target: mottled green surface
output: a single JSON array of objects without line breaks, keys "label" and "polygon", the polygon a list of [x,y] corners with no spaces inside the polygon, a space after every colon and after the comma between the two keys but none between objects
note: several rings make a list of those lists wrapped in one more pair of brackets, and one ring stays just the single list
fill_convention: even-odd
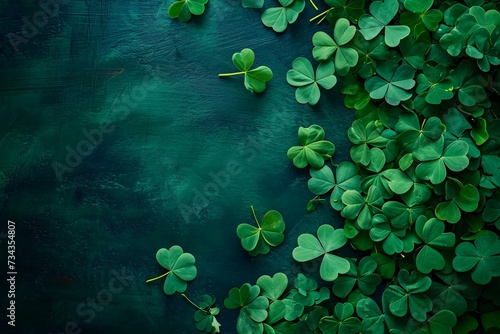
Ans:
[{"label": "mottled green surface", "polygon": [[[40,9],[35,1],[1,2],[0,137],[0,232],[6,232],[6,219],[17,223],[17,333],[60,333],[68,322],[75,321],[83,333],[194,333],[193,308],[178,295],[165,296],[160,280],[146,285],[145,280],[163,273],[154,257],[159,248],[178,244],[197,258],[198,276],[188,287],[187,294],[195,300],[203,293],[215,294],[219,307],[232,287],[256,280],[261,275],[283,271],[292,278],[299,270],[311,275],[319,269],[295,264],[290,255],[299,233],[315,231],[322,222],[342,223],[325,205],[313,214],[306,214],[305,204],[312,196],[307,189],[308,171],[295,169],[285,153],[289,147],[297,144],[297,128],[315,123],[322,125],[337,148],[334,158],[339,162],[348,159],[347,129],[354,118],[352,112],[345,109],[338,85],[324,95],[316,108],[300,105],[294,99],[294,88],[286,84],[286,73],[297,56],[311,57],[311,36],[318,28],[307,21],[315,12],[309,4],[297,23],[280,36],[260,23],[261,10],[243,10],[239,1],[210,0],[205,15],[186,24],[167,18],[168,3],[145,1],[83,1],[71,0],[36,34],[14,52],[6,34],[21,33],[23,16],[30,18]],[[285,242],[266,256],[251,258],[241,247],[235,231],[238,223],[251,222],[251,203],[260,217],[271,208],[280,211],[286,223]],[[271,67],[275,75],[264,94],[253,95],[244,89],[242,78],[217,78],[218,73],[232,71],[231,55],[246,47],[253,48],[257,64]],[[106,120],[111,126],[99,145],[59,180],[53,168],[54,161],[66,165],[67,147],[74,150],[86,138],[82,131],[96,129]],[[134,276],[121,292],[113,294],[111,303],[99,308],[92,318],[88,305],[78,311],[78,306],[108,287],[114,270]],[[205,203],[193,202],[196,193],[213,181],[211,174],[223,171],[236,163],[241,171]],[[222,333],[235,333],[236,312],[221,308]],[[180,208],[193,207],[197,214],[183,217]],[[1,239],[2,264],[6,255],[6,239]],[[128,115],[121,109],[128,97],[131,101]],[[140,90],[145,79],[150,83],[149,90]]]}]

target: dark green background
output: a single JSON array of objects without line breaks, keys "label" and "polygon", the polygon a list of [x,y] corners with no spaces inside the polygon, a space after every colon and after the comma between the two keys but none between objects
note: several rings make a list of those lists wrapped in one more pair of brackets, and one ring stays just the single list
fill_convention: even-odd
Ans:
[{"label": "dark green background", "polygon": [[[229,290],[246,282],[254,283],[260,275],[283,271],[292,279],[299,271],[314,276],[318,267],[295,264],[290,254],[300,233],[314,232],[321,223],[341,224],[341,220],[326,204],[312,214],[306,214],[305,204],[312,196],[307,188],[308,171],[295,169],[285,153],[290,146],[298,144],[297,133],[298,126],[322,125],[337,148],[334,158],[338,163],[349,158],[349,147],[346,132],[354,117],[352,112],[345,109],[338,85],[324,96],[315,108],[299,105],[294,99],[294,89],[286,83],[286,73],[297,56],[311,57],[311,37],[318,28],[307,21],[317,13],[308,3],[298,22],[281,35],[261,25],[261,10],[242,9],[240,1],[211,0],[204,15],[184,24],[169,18],[167,12],[170,1],[89,1],[71,0],[15,52],[8,38],[12,33],[22,36],[23,16],[31,21],[40,8],[35,1],[1,1],[0,138],[0,232],[5,233],[8,219],[16,222],[17,309],[16,328],[18,333],[60,333],[68,322],[75,321],[83,333],[194,333],[193,308],[178,295],[165,296],[161,280],[145,285],[145,280],[165,272],[155,261],[156,250],[178,244],[196,257],[198,275],[185,292],[194,300],[203,293],[213,293],[221,309],[222,333],[235,333],[237,312],[221,307]],[[241,247],[235,232],[238,223],[253,222],[249,205],[254,205],[259,217],[271,209],[280,210],[286,222],[285,243],[266,256],[251,258]],[[230,56],[246,47],[255,50],[257,64],[271,67],[275,75],[264,94],[254,95],[244,89],[242,78],[218,79],[217,73],[235,71]],[[98,123],[108,121],[114,130],[103,134],[102,142],[71,171],[58,178],[53,168],[54,162],[66,165],[67,148],[74,149],[86,138],[82,132],[100,128]],[[134,277],[91,321],[77,312],[78,306],[108,287],[112,269]],[[211,175],[225,170],[229,162],[239,164],[240,170],[202,207],[192,205],[195,194],[213,181]],[[135,104],[132,98],[128,116],[123,117],[123,100],[140,93],[147,93]],[[139,89],[150,73],[158,87],[146,91]],[[7,243],[3,233],[0,245],[5,272]],[[185,219],[179,208],[192,206],[198,212]],[[275,6],[277,1],[266,1],[266,7]],[[7,320],[2,313],[2,328]],[[0,293],[6,295],[7,286]]]}]

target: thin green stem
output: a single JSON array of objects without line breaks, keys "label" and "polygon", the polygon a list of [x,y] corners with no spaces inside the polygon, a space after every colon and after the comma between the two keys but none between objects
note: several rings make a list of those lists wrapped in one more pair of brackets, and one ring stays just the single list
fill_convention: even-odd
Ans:
[{"label": "thin green stem", "polygon": [[322,16],[325,16],[326,18],[327,13],[331,10],[335,8],[332,7],[327,10],[321,13],[310,19],[310,22],[312,22]]},{"label": "thin green stem", "polygon": [[318,25],[319,25],[326,19],[326,15],[320,19],[317,24]]},{"label": "thin green stem", "polygon": [[260,225],[255,213],[255,211],[253,205],[249,206],[251,207],[251,209],[254,219],[256,222],[259,229],[260,229]]},{"label": "thin green stem", "polygon": [[181,293],[181,296],[185,298],[188,302],[198,309],[203,312],[205,312],[205,310],[204,310],[197,305],[193,302],[183,293]]},{"label": "thin green stem", "polygon": [[148,283],[155,280],[159,279],[166,276],[172,272],[170,271],[168,271],[168,272],[161,275],[157,277],[150,279],[149,279],[145,282]]},{"label": "thin green stem", "polygon": [[319,10],[315,3],[314,4],[313,0],[310,0],[310,2],[314,8],[315,10]]},{"label": "thin green stem", "polygon": [[219,74],[218,77],[226,77],[238,75],[244,74],[247,72],[242,71],[240,72],[227,73]]}]

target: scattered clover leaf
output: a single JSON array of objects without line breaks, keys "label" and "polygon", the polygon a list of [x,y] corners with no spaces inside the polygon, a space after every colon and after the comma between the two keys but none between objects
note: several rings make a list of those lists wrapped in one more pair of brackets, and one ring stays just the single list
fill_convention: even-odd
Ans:
[{"label": "scattered clover leaf", "polygon": [[288,24],[294,23],[297,19],[300,13],[304,10],[305,6],[305,0],[278,0],[282,7],[275,7],[266,9],[262,15],[261,19],[264,25],[268,27],[272,27],[273,31],[280,33],[286,30]]},{"label": "scattered clover leaf", "polygon": [[356,311],[359,316],[362,320],[362,333],[371,334],[377,334],[386,332],[385,318],[385,314],[382,313],[378,305],[373,299],[369,298],[362,298],[356,305]]},{"label": "scattered clover leaf", "polygon": [[352,317],[354,312],[354,308],[351,303],[345,302],[347,303],[336,303],[334,310],[334,314],[331,316],[323,317],[320,321],[319,326],[322,332],[328,334],[350,334],[359,333],[361,329],[361,322],[358,318]]},{"label": "scattered clover leaf", "polygon": [[188,302],[198,309],[194,315],[194,318],[196,322],[196,328],[200,331],[211,333],[220,333],[220,328],[221,324],[217,321],[216,316],[219,314],[220,310],[219,308],[214,306],[216,300],[213,296],[206,294],[200,295],[200,301],[198,305],[191,301],[185,294],[181,294]]},{"label": "scattered clover leaf", "polygon": [[299,262],[307,262],[319,257],[323,257],[320,268],[320,275],[323,280],[328,281],[334,281],[338,276],[338,274],[344,274],[348,272],[350,268],[350,263],[344,258],[331,254],[330,252],[342,247],[347,241],[343,229],[339,229],[335,230],[331,225],[324,224],[319,227],[317,231],[317,238],[309,233],[301,234],[298,238],[298,247],[294,248],[292,255],[295,260]]},{"label": "scattered clover leaf", "polygon": [[165,277],[167,277],[164,284],[164,291],[167,295],[171,295],[177,292],[183,293],[187,288],[187,282],[193,280],[197,274],[197,270],[195,266],[195,259],[193,255],[189,253],[184,253],[183,249],[180,246],[174,245],[170,249],[160,248],[156,254],[157,262],[163,267],[169,271],[164,274],[146,281],[149,282]]},{"label": "scattered clover leaf", "polygon": [[299,141],[302,146],[294,146],[289,149],[287,153],[288,158],[292,159],[294,164],[298,168],[304,168],[309,164],[314,168],[318,169],[324,166],[325,160],[331,158],[335,150],[334,144],[328,141],[324,140],[325,136],[325,132],[323,128],[317,125],[312,125],[308,128],[300,127],[298,131],[298,135]]},{"label": "scattered clover leaf", "polygon": [[176,0],[169,8],[168,13],[171,18],[175,18],[179,19],[179,21],[183,22],[187,22],[191,19],[192,15],[202,15],[205,10],[205,6],[209,0]]},{"label": "scattered clover leaf", "polygon": [[223,74],[219,74],[219,77],[226,77],[238,75],[244,75],[244,84],[246,89],[253,93],[259,93],[263,92],[266,88],[266,82],[272,79],[273,75],[272,71],[269,67],[265,66],[260,66],[254,69],[250,69],[254,62],[255,57],[254,52],[250,49],[247,48],[238,53],[233,54],[232,59],[234,65],[242,72],[227,73]]},{"label": "scattered clover leaf", "polygon": [[234,309],[241,308],[237,322],[237,329],[238,333],[259,334],[263,333],[264,326],[262,323],[268,316],[267,308],[269,307],[269,300],[263,296],[259,296],[260,290],[259,286],[246,283],[239,288],[235,287],[230,290],[229,295],[224,301],[224,306],[229,309]]},{"label": "scattered clover leaf", "polygon": [[384,200],[380,191],[376,186],[371,186],[365,198],[360,192],[353,190],[349,190],[345,191],[341,198],[343,203],[346,206],[342,209],[341,213],[344,218],[355,220],[355,224],[359,229],[368,230],[372,227],[372,219],[375,214],[380,212],[380,208],[384,202]]},{"label": "scattered clover leaf", "polygon": [[270,250],[270,246],[278,246],[283,242],[284,238],[285,223],[281,214],[275,210],[268,211],[264,216],[260,224],[257,218],[253,206],[251,206],[252,213],[257,226],[257,227],[244,223],[237,226],[237,234],[241,241],[242,247],[249,252],[252,257],[260,254],[266,255]]},{"label": "scattered clover leaf", "polygon": [[401,253],[403,250],[403,241],[400,239],[406,235],[406,229],[398,229],[392,226],[386,216],[382,214],[378,214],[373,217],[372,222],[373,227],[370,230],[369,234],[371,239],[376,242],[382,242],[382,247],[385,253],[391,255],[397,253]]},{"label": "scattered clover leaf", "polygon": [[365,8],[365,0],[325,0],[326,5],[332,7],[326,11],[326,17],[329,22],[333,24],[340,18],[345,18],[349,20],[354,23],[358,22],[359,18],[365,13],[364,6]]},{"label": "scattered clover leaf", "polygon": [[433,4],[434,0],[404,0],[404,6],[408,11],[401,14],[400,20],[402,24],[408,25],[415,34],[415,36],[418,36],[418,32],[422,32],[422,28],[431,31],[435,31],[438,29],[439,23],[443,18],[443,13],[438,9],[430,9]]},{"label": "scattered clover leaf", "polygon": [[428,62],[423,65],[423,72],[417,76],[418,85],[416,91],[419,94],[426,92],[425,101],[430,104],[438,105],[444,100],[448,100],[454,97],[453,88],[453,84],[452,80],[446,77],[447,73],[446,67],[440,64],[433,66]]},{"label": "scattered clover leaf", "polygon": [[260,287],[262,296],[266,297],[272,301],[277,301],[282,295],[286,289],[288,285],[288,279],[286,275],[282,273],[276,273],[273,277],[267,276],[269,275],[264,275],[259,278],[256,283]]}]

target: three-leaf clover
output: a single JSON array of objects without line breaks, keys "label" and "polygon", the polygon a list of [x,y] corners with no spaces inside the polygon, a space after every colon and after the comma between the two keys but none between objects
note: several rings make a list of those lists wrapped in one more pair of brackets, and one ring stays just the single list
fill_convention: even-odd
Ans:
[{"label": "three-leaf clover", "polygon": [[385,0],[384,2],[378,1],[374,1],[370,6],[370,13],[373,15],[364,14],[359,20],[360,31],[366,40],[370,40],[374,38],[384,29],[384,40],[386,45],[392,47],[398,46],[401,40],[410,34],[410,27],[403,25],[389,25],[392,20],[396,15],[399,8],[399,4],[398,0]]},{"label": "three-leaf clover", "polygon": [[176,0],[169,8],[168,13],[171,18],[176,18],[182,22],[186,22],[190,20],[192,15],[200,15],[204,13],[205,9],[205,4],[207,4],[208,0]]},{"label": "three-leaf clover", "polygon": [[294,165],[298,168],[304,168],[309,164],[314,168],[318,169],[324,166],[325,160],[331,158],[335,150],[334,144],[329,141],[324,140],[325,136],[325,132],[323,128],[317,125],[312,125],[308,128],[300,127],[298,131],[298,138],[302,146],[294,146],[289,149],[287,153],[288,158],[292,159]]},{"label": "three-leaf clover", "polygon": [[418,36],[419,32],[421,32],[426,29],[430,31],[437,31],[439,23],[443,17],[443,13],[438,9],[433,9],[429,10],[433,4],[434,0],[404,0],[404,7],[410,12],[405,12],[401,14],[400,21],[403,24],[405,24],[411,27],[415,36]]},{"label": "three-leaf clover", "polygon": [[250,69],[254,62],[255,56],[254,52],[250,49],[246,48],[241,51],[241,52],[233,54],[232,59],[233,62],[236,67],[241,70],[241,72],[227,73],[217,75],[220,77],[225,77],[239,75],[244,75],[244,84],[246,89],[253,93],[259,93],[263,92],[266,88],[266,82],[272,79],[273,75],[272,71],[269,67],[265,66],[260,66],[254,69]]},{"label": "three-leaf clover", "polygon": [[381,282],[381,278],[378,274],[374,273],[377,268],[377,264],[375,260],[369,256],[362,257],[357,267],[354,260],[350,260],[350,270],[345,274],[339,275],[335,281],[334,279],[332,290],[335,295],[340,298],[345,298],[350,294],[356,284],[356,282],[360,292],[364,295],[370,295],[374,293],[377,287]]},{"label": "three-leaf clover", "polygon": [[442,220],[445,220],[451,223],[457,223],[461,217],[461,211],[468,212],[472,212],[477,209],[480,198],[480,194],[476,187],[470,184],[463,185],[458,179],[449,178],[445,185],[445,201],[439,202],[435,208],[436,217]]},{"label": "three-leaf clover", "polygon": [[405,236],[406,232],[406,229],[399,229],[391,225],[389,221],[385,215],[381,214],[376,214],[371,221],[373,226],[370,230],[369,234],[371,239],[376,242],[382,242],[382,247],[385,253],[389,255],[402,252],[404,247],[403,242],[401,238]]},{"label": "three-leaf clover", "polygon": [[294,23],[297,19],[300,13],[304,10],[305,6],[305,0],[278,0],[282,7],[275,7],[266,9],[262,15],[261,19],[264,25],[268,27],[272,27],[274,31],[279,33],[285,31],[288,25]]},{"label": "three-leaf clover", "polygon": [[362,333],[370,334],[374,334],[385,333],[386,331],[385,319],[386,315],[382,313],[378,305],[373,299],[369,298],[362,298],[356,305],[356,311],[359,316],[362,320]]},{"label": "three-leaf clover", "polygon": [[221,324],[217,321],[216,316],[219,314],[220,310],[219,308],[214,306],[216,300],[213,296],[206,294],[201,295],[200,298],[201,299],[198,305],[191,301],[185,294],[181,294],[188,302],[198,309],[194,314],[194,318],[196,322],[196,328],[200,331],[211,333],[220,333],[220,328]]},{"label": "three-leaf clover", "polygon": [[489,234],[482,235],[475,239],[473,244],[469,242],[463,242],[458,245],[455,250],[456,256],[453,260],[453,268],[459,272],[473,271],[471,275],[474,282],[481,285],[484,285],[490,282],[492,278],[500,276],[500,241],[495,233],[487,233]]},{"label": "three-leaf clover", "polygon": [[298,247],[294,248],[292,255],[295,260],[299,262],[307,262],[319,257],[323,257],[320,267],[320,275],[323,280],[328,281],[334,281],[338,276],[338,274],[344,274],[348,272],[350,268],[350,263],[344,258],[331,254],[330,252],[342,247],[347,241],[343,229],[335,229],[330,225],[323,224],[317,229],[317,238],[309,233],[301,234],[298,238]]},{"label": "three-leaf clover", "polygon": [[423,65],[423,72],[417,76],[418,85],[416,90],[417,94],[421,94],[425,92],[425,101],[430,104],[440,104],[444,100],[448,100],[454,97],[452,80],[447,77],[447,71],[445,65],[438,64],[434,66],[428,62]]},{"label": "three-leaf clover", "polygon": [[167,276],[164,285],[164,291],[167,295],[171,295],[177,292],[183,293],[187,288],[187,282],[193,280],[197,274],[197,270],[195,266],[195,259],[193,255],[189,253],[184,253],[183,249],[179,246],[175,245],[168,249],[162,248],[157,251],[156,256],[157,262],[163,267],[168,270],[168,272],[154,278],[148,280],[145,282],[150,282]]},{"label": "three-leaf clover", "polygon": [[251,206],[252,213],[257,226],[257,227],[244,223],[237,226],[237,234],[241,241],[242,247],[249,252],[252,257],[260,254],[266,255],[270,250],[270,246],[278,246],[283,242],[284,238],[285,223],[281,214],[275,210],[268,211],[264,216],[260,224],[257,218],[253,206]]},{"label": "three-leaf clover", "polygon": [[323,32],[318,32],[314,34],[312,40],[315,47],[314,48],[312,53],[315,60],[321,62],[329,60],[334,55],[335,55],[333,60],[336,70],[340,75],[344,76],[349,72],[350,68],[356,66],[358,59],[358,53],[352,48],[345,45],[352,40],[356,32],[356,28],[350,25],[349,21],[344,18],[340,18],[335,25],[333,35],[333,39],[327,34]]},{"label": "three-leaf clover", "polygon": [[380,191],[377,186],[371,186],[365,198],[360,192],[354,190],[349,190],[345,191],[341,198],[343,203],[346,206],[342,209],[341,213],[344,218],[355,220],[358,228],[365,230],[369,230],[372,226],[372,219],[375,214],[380,212],[380,208],[384,202],[384,200]]},{"label": "three-leaf clover", "polygon": [[369,93],[371,98],[376,99],[380,99],[385,98],[386,102],[393,106],[397,106],[403,101],[410,99],[412,95],[411,90],[415,85],[414,75],[415,71],[410,65],[404,64],[398,67],[398,63],[394,60],[390,60],[377,66],[378,75],[369,78],[365,83],[365,88]]},{"label": "three-leaf clover", "polygon": [[337,83],[337,79],[334,74],[335,70],[335,65],[331,62],[326,62],[319,64],[315,75],[312,65],[308,59],[300,57],[293,61],[292,65],[292,69],[287,72],[287,81],[290,85],[298,87],[295,94],[296,99],[299,103],[304,104],[316,105],[320,98],[321,94],[319,86],[320,86],[327,90],[332,88]]},{"label": "three-leaf clover", "polygon": [[322,333],[333,334],[339,333],[340,334],[351,334],[359,333],[361,329],[361,322],[358,318],[352,317],[354,312],[354,308],[352,304],[348,302],[344,303],[337,303],[334,308],[334,314],[331,316],[324,317],[320,320],[320,324],[319,326],[322,332]]}]

